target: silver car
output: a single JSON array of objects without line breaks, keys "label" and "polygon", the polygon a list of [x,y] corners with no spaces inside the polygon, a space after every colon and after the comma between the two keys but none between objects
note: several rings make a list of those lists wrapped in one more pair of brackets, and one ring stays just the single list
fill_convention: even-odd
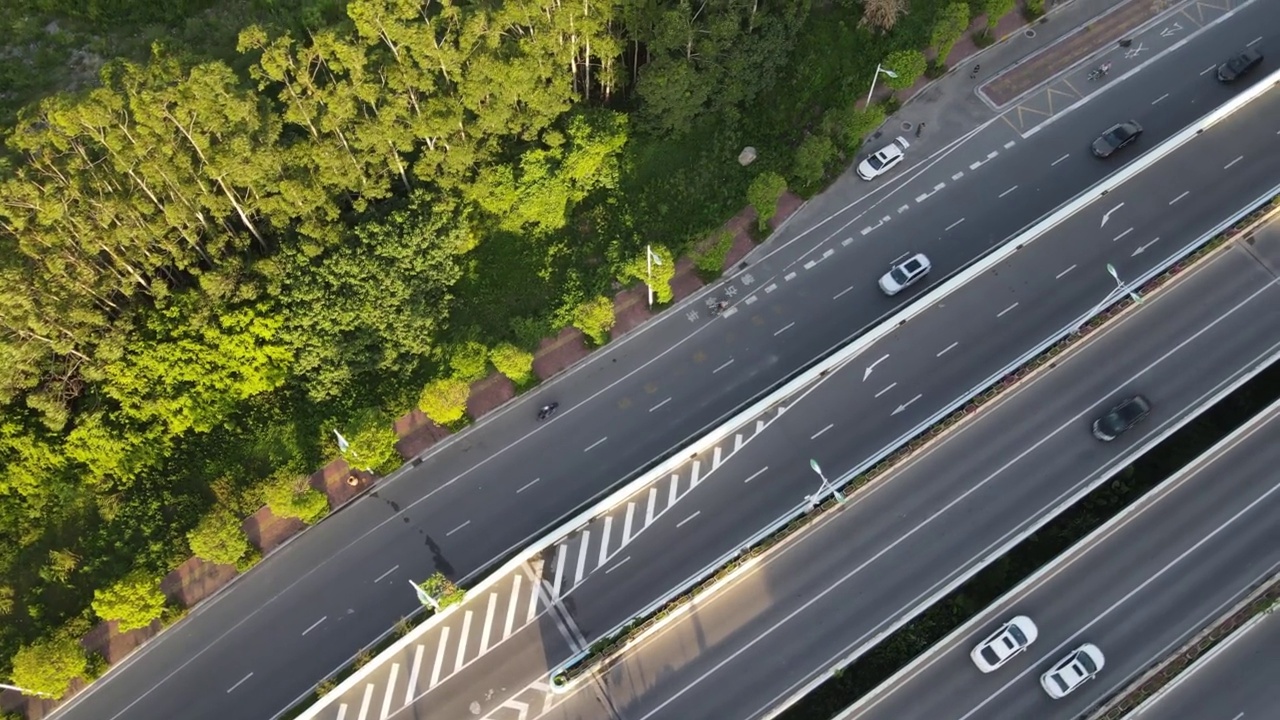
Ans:
[{"label": "silver car", "polygon": [[1015,656],[1025,651],[1038,638],[1038,629],[1029,617],[1020,615],[1011,619],[971,650],[971,659],[982,673],[990,673],[1001,667]]},{"label": "silver car", "polygon": [[890,270],[881,277],[878,283],[881,290],[887,295],[892,296],[921,279],[931,270],[931,264],[928,258],[922,253],[903,255],[892,263]]},{"label": "silver car", "polygon": [[1058,699],[1065,697],[1085,682],[1093,678],[1104,667],[1105,659],[1101,651],[1096,645],[1085,643],[1060,660],[1051,668],[1041,676],[1041,686],[1051,698]]}]

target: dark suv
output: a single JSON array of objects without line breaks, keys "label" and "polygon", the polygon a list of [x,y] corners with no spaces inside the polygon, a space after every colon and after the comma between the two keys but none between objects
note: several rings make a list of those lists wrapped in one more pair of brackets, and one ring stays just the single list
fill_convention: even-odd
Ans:
[{"label": "dark suv", "polygon": [[1217,78],[1220,82],[1227,83],[1233,82],[1257,67],[1262,62],[1263,56],[1258,50],[1251,48],[1246,48],[1231,57],[1217,68]]},{"label": "dark suv", "polygon": [[1148,400],[1139,394],[1122,401],[1101,417],[1095,420],[1092,426],[1092,432],[1095,437],[1105,442],[1113,441],[1119,436],[1146,418],[1152,409]]}]

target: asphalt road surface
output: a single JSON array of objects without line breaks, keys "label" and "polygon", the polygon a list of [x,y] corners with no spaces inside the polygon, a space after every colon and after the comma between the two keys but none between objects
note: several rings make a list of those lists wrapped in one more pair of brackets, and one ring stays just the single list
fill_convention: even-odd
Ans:
[{"label": "asphalt road surface", "polygon": [[[864,359],[828,377],[680,501],[680,510],[659,518],[564,598],[564,615],[587,644],[733,548],[819,486],[807,463],[816,458],[833,478],[913,427],[906,410],[928,402],[937,407],[957,398],[956,388],[972,388],[1045,338],[1044,328],[1063,328],[1116,288],[1103,264],[1115,259],[1127,275],[1137,262],[1132,251],[1161,235],[1175,248],[1211,229],[1251,182],[1266,187],[1280,179],[1272,169],[1252,176],[1243,161],[1221,176],[1202,170],[1214,159],[1256,142],[1276,143],[1280,93],[1274,93],[1107,196],[1104,204],[1085,209],[863,353]],[[1093,349],[1094,360],[1062,365],[1045,379],[1054,384],[1047,397],[1019,393],[1010,401],[1021,415],[998,414],[974,427],[994,427],[990,436],[967,440],[915,486],[899,481],[874,494],[850,549],[871,554],[847,562],[859,567],[860,602],[841,598],[842,613],[857,609],[858,644],[919,608],[932,591],[984,562],[992,548],[1060,508],[1063,499],[1102,479],[1101,471],[1137,439],[1104,446],[1087,435],[1088,417],[1132,387],[1124,378],[1139,382],[1157,407],[1157,420],[1134,437],[1146,439],[1167,426],[1183,407],[1193,407],[1280,346],[1274,274],[1280,265],[1280,239],[1268,232],[1180,282],[1190,290],[1155,297],[1137,317],[1146,318],[1142,332],[1111,332]],[[423,694],[416,707],[458,712],[502,706],[503,696],[569,658],[571,642],[560,637],[556,617],[544,616],[488,655]],[[745,671],[726,675],[750,679],[750,686],[712,693],[765,707],[780,693],[827,667],[834,659],[823,655],[789,658],[781,687]],[[1116,228],[1099,237],[1096,227],[1123,202],[1125,221],[1143,228],[1141,236]],[[661,693],[619,691],[623,706],[661,701]],[[700,710],[676,703],[668,717],[695,716]],[[903,519],[933,518],[928,522],[901,536]],[[830,627],[818,616],[811,627],[825,638]],[[836,574],[836,566],[822,562],[820,580]],[[1097,464],[1093,474],[1082,471],[1081,461],[1092,458]],[[688,661],[714,666],[717,654]],[[972,522],[981,533],[966,537],[960,532]],[[1039,443],[1021,432],[1049,432]],[[752,594],[753,601],[768,603],[768,594]],[[769,644],[770,658],[786,653]],[[703,692],[680,696],[691,703]],[[1060,282],[1075,273],[1079,284]]]},{"label": "asphalt road surface", "polygon": [[[1210,263],[1193,268],[1173,286],[1092,338],[1090,342],[864,493],[791,544],[625,654],[595,683],[585,683],[544,716],[556,720],[607,718],[646,720],[709,717],[755,720],[821,677],[832,665],[868,647],[959,582],[965,574],[999,556],[1025,534],[1129,462],[1128,456],[1167,434],[1178,421],[1280,354],[1280,286],[1276,280],[1280,235],[1267,242],[1234,246]],[[1155,407],[1150,419],[1114,443],[1100,443],[1088,433],[1091,420],[1121,397],[1141,391]],[[692,524],[664,539],[684,552],[704,541]],[[834,391],[820,414],[846,418],[861,402],[842,403],[842,394]],[[802,464],[805,448],[789,448],[780,439],[769,462]],[[633,546],[631,566],[650,567],[679,562],[676,552],[661,560],[636,555],[644,536]],[[939,718],[926,712],[896,718]],[[939,693],[935,702],[952,703],[950,695]],[[517,717],[494,712],[494,720]],[[1202,504],[1214,506],[1217,494]]]},{"label": "asphalt road surface", "polygon": [[[1250,423],[1245,431],[1195,461],[1169,483],[1143,499],[1118,522],[1073,547],[1031,579],[981,613],[974,622],[933,649],[928,657],[840,720],[917,718],[978,720],[1075,718],[1109,697],[1231,607],[1280,564],[1280,480],[1274,471],[1280,460],[1280,407],[1279,403]],[[982,675],[969,658],[970,649],[1011,616],[1025,614],[1037,623],[1041,635],[1030,648],[993,673]],[[1061,700],[1052,700],[1040,687],[1039,676],[1084,641],[1098,645],[1107,660],[1098,676]],[[1182,693],[1187,702],[1170,703],[1179,719],[1237,718],[1249,701],[1257,708],[1258,695],[1240,697],[1240,707],[1226,702],[1221,687],[1212,703],[1194,702],[1191,692]],[[1274,685],[1280,656],[1272,658],[1270,676],[1259,664],[1236,675],[1243,682]],[[1273,686],[1269,711],[1252,715],[1260,720],[1276,715]],[[1260,645],[1253,641],[1241,649],[1257,651]],[[1197,683],[1200,691],[1214,686]]]},{"label": "asphalt road surface", "polygon": [[[1109,85],[1096,97],[1027,139],[999,120],[911,177],[873,189],[866,199],[795,241],[805,226],[798,221],[777,242],[777,252],[716,288],[713,295],[735,301],[736,316],[712,320],[697,306],[676,311],[457,439],[294,542],[69,704],[59,714],[68,720],[113,720],[124,717],[270,717],[417,605],[406,583],[439,569],[457,578],[472,574],[629,477],[650,462],[910,299],[910,293],[891,301],[879,295],[874,282],[889,261],[911,248],[931,255],[937,281],[1247,86],[1223,87],[1199,73],[1229,49],[1257,40],[1259,28],[1271,28],[1261,42],[1268,45],[1280,24],[1280,7],[1253,3],[1125,81]],[[1105,164],[1088,156],[1088,142],[1117,118],[1138,117],[1148,133],[1126,156]],[[1265,181],[1256,158],[1243,155],[1231,168],[1230,193],[1211,187],[1177,202],[1214,204]],[[897,428],[917,424],[961,391],[935,372],[929,397],[913,402],[894,418]],[[1078,273],[1059,282],[1064,295],[1105,293],[1109,279]],[[891,223],[864,234],[856,228],[875,203],[894,216]],[[532,407],[554,398],[563,409],[551,423],[536,424]],[[1031,333],[1042,318],[1025,315],[1008,321]],[[1251,153],[1253,147],[1226,139],[1221,152]],[[870,454],[887,433],[857,443]],[[982,167],[951,180],[979,159]],[[1163,245],[1138,260],[1157,257]]]},{"label": "asphalt road surface", "polygon": [[1218,720],[1272,720],[1280,704],[1280,642],[1280,613],[1272,612],[1259,617],[1252,625],[1233,634],[1227,644],[1220,645],[1182,674],[1159,695],[1130,713],[1131,720],[1185,720],[1189,718],[1206,718]]}]

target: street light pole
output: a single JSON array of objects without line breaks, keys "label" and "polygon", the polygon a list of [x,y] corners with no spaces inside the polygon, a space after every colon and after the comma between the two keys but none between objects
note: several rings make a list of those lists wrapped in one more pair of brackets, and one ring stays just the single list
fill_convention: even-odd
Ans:
[{"label": "street light pole", "polygon": [[1141,304],[1143,301],[1142,297],[1135,291],[1128,288],[1126,284],[1120,278],[1116,269],[1112,264],[1108,263],[1106,267],[1107,270],[1115,280],[1117,284],[1117,290],[1120,292],[1127,292],[1132,300],[1137,304]]},{"label": "street light pole", "polygon": [[820,496],[825,494],[829,490],[840,503],[846,502],[846,498],[835,486],[828,481],[816,460],[810,459],[810,466],[821,479],[820,493],[814,495],[806,496],[806,498],[813,507],[819,505]]},{"label": "street light pole", "polygon": [[886,75],[891,78],[896,78],[899,76],[894,71],[883,69],[881,64],[878,63],[871,85],[868,95],[867,102],[867,106],[870,105],[872,97],[879,75],[882,74]]},{"label": "street light pole", "polygon": [[647,276],[648,304],[652,308],[653,302],[652,267],[655,263],[660,266],[663,264],[661,258],[653,252],[650,245],[646,245]]},{"label": "street light pole", "polygon": [[1109,291],[1106,295],[1088,314],[1075,329],[1074,332],[1078,333],[1086,322],[1094,317],[1113,301],[1117,294],[1128,294],[1135,304],[1143,304],[1143,299],[1140,294],[1128,287],[1119,276],[1117,270],[1112,264],[1108,263],[1106,269],[1116,282],[1116,287]]},{"label": "street light pole", "polygon": [[437,600],[433,598],[430,594],[417,583],[410,580],[409,582],[414,589],[418,599],[422,605],[432,607],[434,611],[439,612],[440,606]]},{"label": "street light pole", "polygon": [[53,697],[48,694],[31,690],[18,686],[5,683],[0,683],[0,689],[5,689],[12,690],[24,695],[46,698]]}]

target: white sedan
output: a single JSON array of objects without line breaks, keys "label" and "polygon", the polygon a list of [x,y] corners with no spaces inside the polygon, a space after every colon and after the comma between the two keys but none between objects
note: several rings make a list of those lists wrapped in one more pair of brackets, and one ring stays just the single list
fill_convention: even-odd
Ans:
[{"label": "white sedan", "polygon": [[1011,619],[979,644],[971,652],[971,659],[982,673],[993,672],[1015,656],[1025,651],[1038,638],[1038,629],[1029,617],[1020,615]]},{"label": "white sedan", "polygon": [[1101,650],[1093,644],[1085,643],[1060,660],[1051,668],[1041,676],[1042,687],[1051,698],[1059,699],[1069,694],[1085,682],[1093,678],[1103,668],[1105,660]]},{"label": "white sedan", "polygon": [[856,171],[860,178],[869,181],[883,174],[902,161],[905,156],[903,151],[910,146],[907,140],[900,136],[893,142],[874,153],[859,164]]},{"label": "white sedan", "polygon": [[922,278],[931,270],[931,263],[923,253],[907,254],[894,261],[889,271],[882,276],[878,282],[880,288],[886,295],[893,296]]}]

